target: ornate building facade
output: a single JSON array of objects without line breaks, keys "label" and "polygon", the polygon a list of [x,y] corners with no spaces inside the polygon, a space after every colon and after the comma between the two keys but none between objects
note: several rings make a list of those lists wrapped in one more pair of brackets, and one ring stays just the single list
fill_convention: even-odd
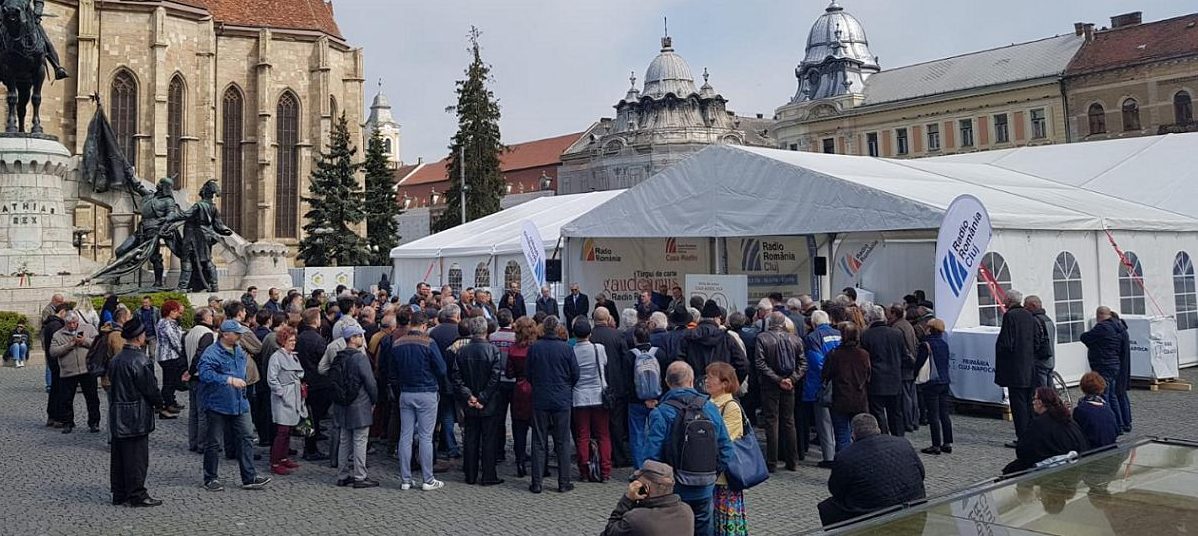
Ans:
[{"label": "ornate building facade", "polygon": [[1079,34],[1069,34],[892,69],[882,69],[872,52],[861,23],[834,0],[811,27],[803,59],[796,70],[798,89],[791,101],[776,110],[774,133],[780,148],[804,151],[905,158],[1067,141],[1064,100],[1059,83],[1068,63],[1085,39]]},{"label": "ornate building facade", "polygon": [[[75,154],[80,154],[95,107],[89,95],[101,97],[120,145],[142,179],[175,176],[176,187],[194,201],[204,181],[215,178],[221,185],[219,204],[224,220],[246,239],[296,245],[302,234],[303,195],[316,152],[323,148],[336,117],[345,112],[353,140],[362,140],[363,54],[343,38],[333,16],[332,5],[322,0],[47,0],[44,24],[72,78],[44,87],[45,132],[55,135]],[[76,227],[90,232],[83,245],[85,255],[103,260],[113,245],[133,230],[134,214],[109,212],[109,207],[81,204],[76,213]]]},{"label": "ornate building facade", "polygon": [[1198,130],[1193,104],[1198,97],[1198,13],[1143,24],[1140,11],[1111,17],[1111,28],[1095,30],[1093,24],[1080,24],[1080,30],[1087,39],[1066,71],[1064,87],[1069,111],[1068,125],[1074,141],[1098,140]]},{"label": "ornate building facade", "polygon": [[629,188],[708,145],[719,143],[761,146],[775,146],[769,132],[769,119],[740,117],[726,109],[727,100],[715,91],[709,82],[707,70],[703,72],[703,85],[697,88],[689,64],[673,49],[671,37],[662,37],[660,52],[646,69],[642,89],[637,89],[635,75],[630,78],[631,86],[625,97],[615,104],[616,118],[604,118],[593,125],[561,155],[562,164],[557,191],[562,194],[614,189]]}]

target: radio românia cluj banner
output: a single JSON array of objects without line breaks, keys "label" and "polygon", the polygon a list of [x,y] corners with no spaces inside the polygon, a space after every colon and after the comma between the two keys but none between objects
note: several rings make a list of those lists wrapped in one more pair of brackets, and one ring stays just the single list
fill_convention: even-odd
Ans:
[{"label": "radio rom\u00e2nia cluj banner", "polygon": [[945,322],[947,333],[951,333],[977,275],[978,265],[987,249],[992,233],[989,215],[980,200],[970,195],[962,195],[953,200],[946,211],[938,235],[935,259],[935,304],[936,316]]},{"label": "radio rom\u00e2nia cluj banner", "polygon": [[709,240],[704,238],[607,239],[603,238],[570,239],[569,246],[569,282],[579,282],[581,292],[590,296],[592,305],[597,294],[602,293],[617,304],[618,308],[632,307],[640,290],[646,288],[657,289],[664,285],[668,287],[683,286],[687,273],[707,273],[710,269]]},{"label": "radio rom\u00e2nia cluj banner", "polygon": [[802,237],[771,237],[728,239],[728,274],[747,274],[748,288],[748,298],[752,304],[773,292],[781,292],[785,296],[795,296],[804,292],[809,292],[807,281],[800,281],[800,274],[806,275],[808,258],[806,240]]}]

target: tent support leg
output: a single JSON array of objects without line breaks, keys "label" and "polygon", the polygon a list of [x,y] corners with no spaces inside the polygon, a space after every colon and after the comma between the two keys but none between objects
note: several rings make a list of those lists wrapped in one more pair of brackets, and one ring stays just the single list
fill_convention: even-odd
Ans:
[{"label": "tent support leg", "polygon": [[808,267],[809,265],[810,288],[812,299],[818,302],[821,298],[820,285],[820,276],[816,273],[815,266],[815,257],[818,256],[819,250],[817,241],[815,235],[806,235],[806,240],[809,259]]}]

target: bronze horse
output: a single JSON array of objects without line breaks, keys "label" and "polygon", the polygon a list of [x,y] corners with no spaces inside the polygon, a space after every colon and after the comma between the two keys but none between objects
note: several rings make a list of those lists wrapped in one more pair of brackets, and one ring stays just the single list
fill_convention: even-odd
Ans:
[{"label": "bronze horse", "polygon": [[41,90],[47,75],[47,54],[46,43],[38,25],[37,18],[31,8],[29,0],[3,0],[0,4],[0,80],[6,88],[7,114],[5,133],[25,132],[26,106],[32,101],[31,133],[39,134],[43,132],[40,118]]}]

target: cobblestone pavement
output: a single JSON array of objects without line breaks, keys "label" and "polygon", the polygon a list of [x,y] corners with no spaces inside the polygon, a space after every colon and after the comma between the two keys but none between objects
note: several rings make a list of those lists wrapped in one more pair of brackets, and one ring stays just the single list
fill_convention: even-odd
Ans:
[{"label": "cobblestone pavement", "polygon": [[[512,458],[498,470],[507,483],[493,487],[467,487],[459,470],[439,475],[447,486],[435,492],[400,491],[396,463],[381,454],[368,458],[369,474],[383,483],[379,488],[358,490],[334,487],[335,471],[323,464],[305,464],[294,476],[278,477],[263,491],[244,491],[234,486],[219,494],[201,490],[201,458],[186,451],[186,415],[176,421],[161,421],[151,439],[151,462],[147,484],[153,496],[166,501],[163,506],[147,510],[110,506],[106,433],[88,434],[85,427],[68,436],[45,427],[45,397],[41,361],[35,359],[25,369],[0,369],[0,474],[4,476],[0,502],[5,534],[157,534],[434,534],[598,534],[623,491],[628,469],[614,471],[613,480],[605,484],[578,483],[575,491],[564,495],[555,492],[555,478],[546,481],[546,492],[537,496],[527,492],[527,479],[516,479]],[[956,449],[952,455],[924,456],[929,495],[937,495],[989,478],[1014,456],[1001,445],[1013,436],[1011,425],[1000,420],[954,415]],[[827,471],[814,467],[811,456],[796,472],[779,471],[766,483],[749,491],[746,499],[753,534],[792,534],[819,526],[815,504],[826,496]],[[1198,393],[1132,391],[1136,435],[1198,436]],[[917,448],[931,444],[926,428],[907,436]],[[237,482],[235,464],[222,460],[221,473],[225,482]],[[86,414],[81,395],[76,397],[77,419]],[[1198,370],[1190,369],[1182,372],[1189,381],[1198,380]],[[260,472],[266,473],[267,463],[257,462]]]}]

